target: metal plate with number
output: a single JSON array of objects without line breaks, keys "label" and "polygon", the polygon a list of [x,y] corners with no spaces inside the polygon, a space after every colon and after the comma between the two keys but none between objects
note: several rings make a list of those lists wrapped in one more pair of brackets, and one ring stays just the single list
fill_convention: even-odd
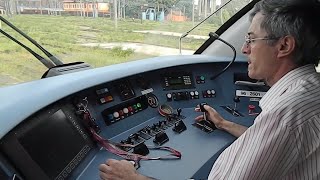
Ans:
[{"label": "metal plate with number", "polygon": [[263,97],[266,93],[267,92],[255,91],[240,90],[236,90],[236,96],[243,97],[255,97],[259,98]]}]

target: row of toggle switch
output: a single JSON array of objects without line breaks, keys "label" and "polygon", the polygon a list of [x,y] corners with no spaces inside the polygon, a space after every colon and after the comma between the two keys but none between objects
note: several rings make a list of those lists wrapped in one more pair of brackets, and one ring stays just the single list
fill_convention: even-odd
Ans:
[{"label": "row of toggle switch", "polygon": [[[128,144],[135,145],[145,141],[153,137],[155,137],[160,133],[172,126],[174,126],[173,129],[175,131],[179,133],[183,131],[184,130],[176,130],[174,129],[178,129],[177,126],[181,126],[180,123],[180,122],[183,124],[182,120],[176,115],[172,115],[174,116],[169,116],[165,118],[167,119],[158,122],[151,125],[149,125],[143,128],[137,132],[130,135],[127,139],[119,141],[123,144]],[[132,149],[133,148],[127,147],[121,147],[123,150],[128,151]],[[157,143],[159,142],[154,142]]]}]

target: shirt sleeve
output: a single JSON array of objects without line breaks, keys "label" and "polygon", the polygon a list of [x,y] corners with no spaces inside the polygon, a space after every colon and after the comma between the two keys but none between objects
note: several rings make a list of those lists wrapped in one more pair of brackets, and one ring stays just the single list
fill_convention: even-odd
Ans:
[{"label": "shirt sleeve", "polygon": [[256,119],[254,124],[242,135],[220,155],[213,167],[208,178],[213,180],[222,179],[254,180],[259,179],[259,180],[270,179],[278,179],[284,176],[287,172],[297,160],[298,152],[295,147],[298,139],[295,134],[290,133],[290,129],[282,120],[282,115],[278,112],[270,112],[264,113],[262,112]]}]

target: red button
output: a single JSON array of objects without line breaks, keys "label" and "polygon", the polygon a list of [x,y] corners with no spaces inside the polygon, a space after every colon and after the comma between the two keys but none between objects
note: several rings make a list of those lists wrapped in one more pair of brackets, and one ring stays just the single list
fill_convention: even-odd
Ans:
[{"label": "red button", "polygon": [[120,116],[123,116],[124,114],[123,110],[120,110],[119,113]]},{"label": "red button", "polygon": [[254,111],[255,107],[254,105],[250,105],[249,104],[248,109],[252,111],[253,109]]}]

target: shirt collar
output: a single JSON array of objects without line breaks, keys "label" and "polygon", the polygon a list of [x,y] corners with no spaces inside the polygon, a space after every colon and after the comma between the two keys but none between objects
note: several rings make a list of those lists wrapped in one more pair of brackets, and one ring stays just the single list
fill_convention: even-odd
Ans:
[{"label": "shirt collar", "polygon": [[271,87],[268,91],[262,98],[259,103],[260,107],[263,109],[267,107],[268,105],[269,104],[274,101],[279,97],[287,90],[290,85],[294,83],[294,81],[300,78],[304,74],[311,74],[315,72],[316,72],[314,65],[310,64],[308,65],[302,66],[292,70],[286,74]]}]

